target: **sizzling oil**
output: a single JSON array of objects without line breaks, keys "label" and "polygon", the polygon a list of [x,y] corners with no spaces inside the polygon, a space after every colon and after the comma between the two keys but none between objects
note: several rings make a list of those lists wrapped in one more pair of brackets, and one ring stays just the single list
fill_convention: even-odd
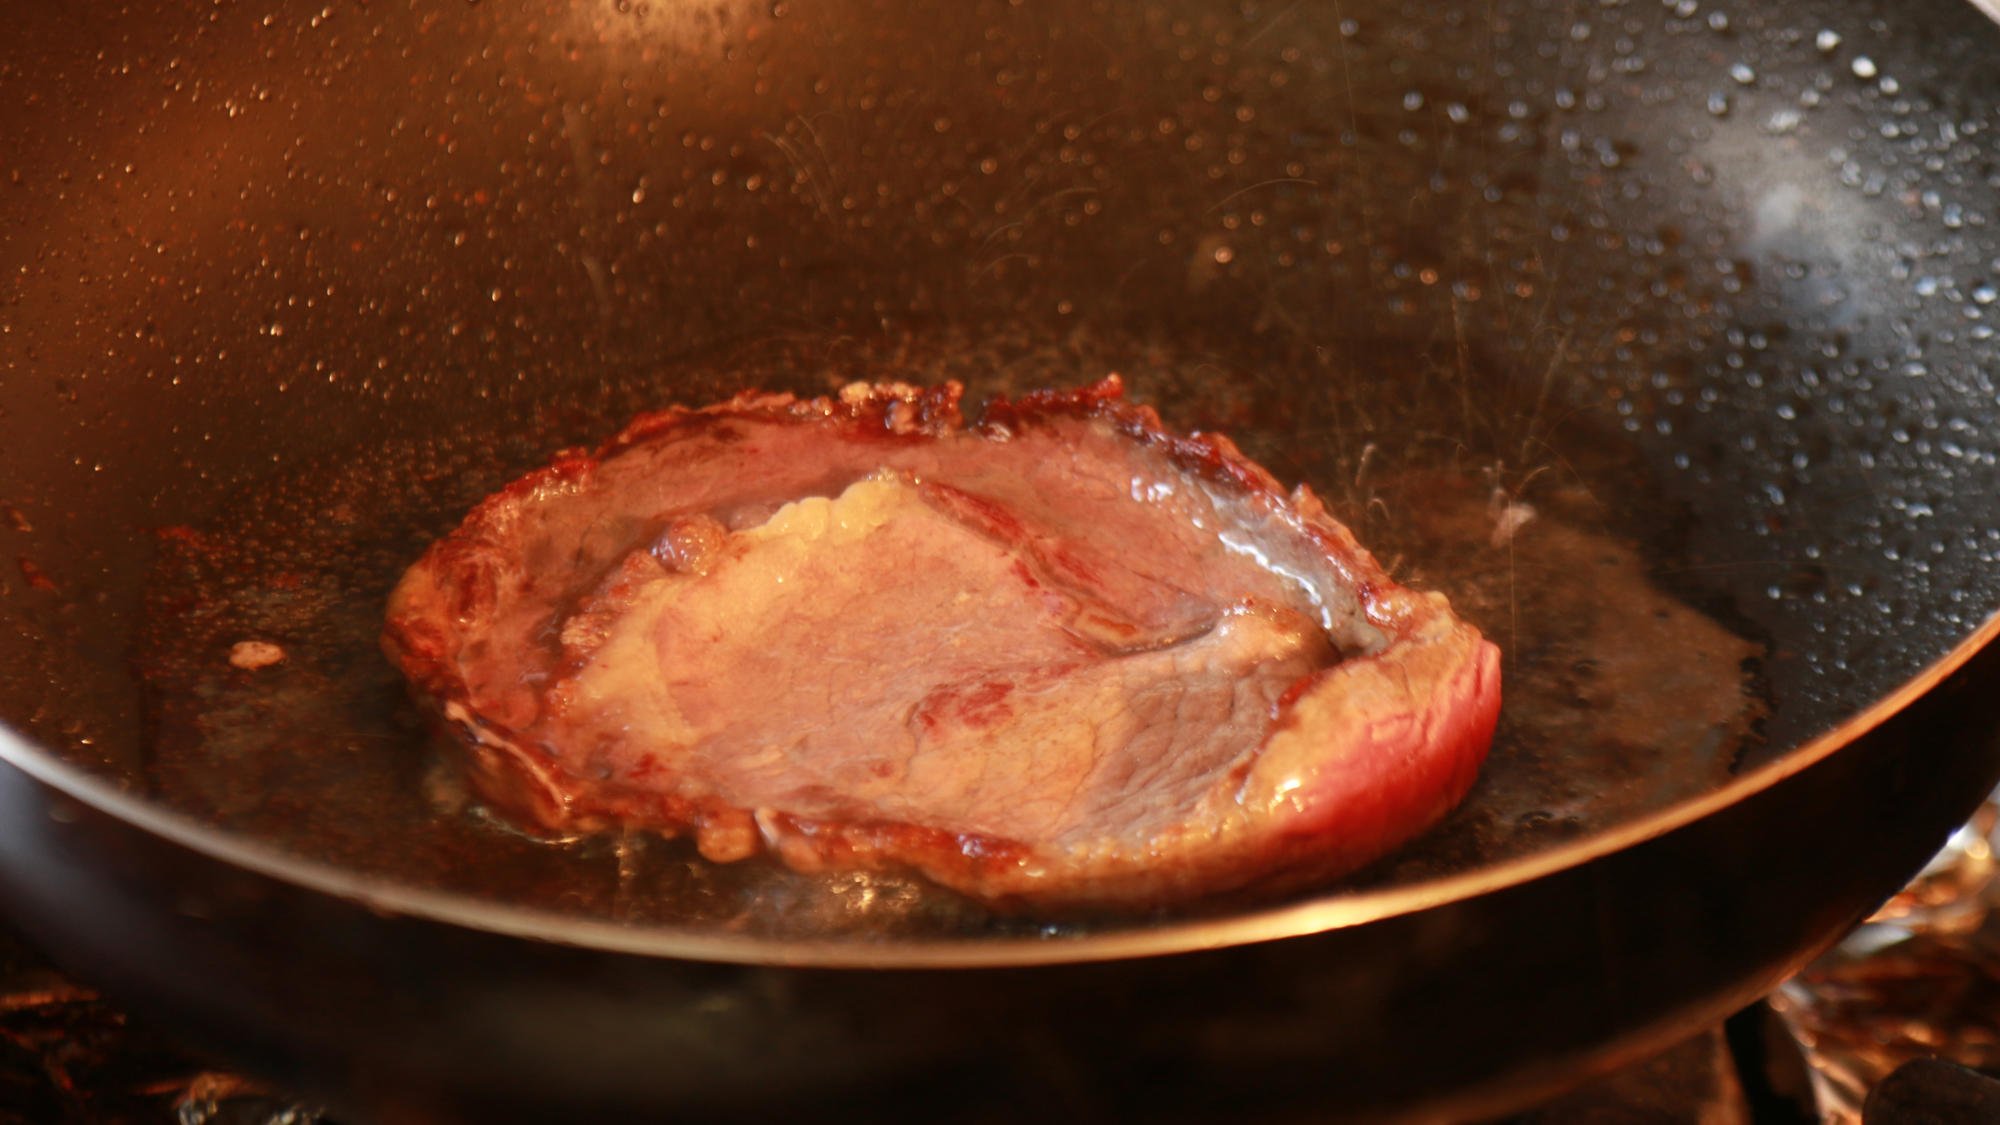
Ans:
[{"label": "sizzling oil", "polygon": [[[417,441],[394,441],[316,462],[247,490],[201,526],[162,529],[135,661],[149,688],[148,790],[169,805],[292,852],[400,881],[586,916],[781,936],[1059,935],[1147,921],[1137,917],[1000,915],[915,879],[875,874],[799,876],[762,857],[728,865],[704,862],[689,843],[637,835],[542,842],[517,833],[473,804],[377,643],[386,593],[432,539],[449,531],[473,503],[555,451],[612,433],[644,398],[637,392],[530,414],[531,424],[500,420]],[[1660,508],[1616,443],[1573,439],[1564,474],[1546,473],[1495,497],[1493,473],[1411,450],[1359,459],[1380,466],[1365,486],[1336,448],[1255,409],[1230,429],[1282,476],[1307,476],[1402,581],[1446,592],[1458,610],[1502,646],[1504,710],[1490,759],[1469,799],[1432,833],[1340,885],[1347,890],[1409,883],[1533,852],[1655,810],[1720,784],[1763,711],[1750,676],[1759,649],[1656,585],[1662,546],[1619,533],[1621,519],[1642,527]],[[1137,397],[1168,396],[1170,423],[1201,425],[1209,400],[1166,370],[1133,374]],[[276,647],[283,659],[249,668],[230,661],[246,642]]]}]

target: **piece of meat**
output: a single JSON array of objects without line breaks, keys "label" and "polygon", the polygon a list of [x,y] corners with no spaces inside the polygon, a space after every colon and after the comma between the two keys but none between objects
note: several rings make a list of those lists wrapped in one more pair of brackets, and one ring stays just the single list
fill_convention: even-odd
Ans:
[{"label": "piece of meat", "polygon": [[1289,496],[1223,436],[1171,436],[1150,409],[1126,405],[1115,375],[1086,390],[994,402],[971,428],[958,415],[959,386],[849,385],[836,400],[750,393],[718,406],[645,415],[595,453],[571,452],[485,501],[408,572],[391,598],[383,647],[461,737],[482,796],[528,825],[559,833],[622,826],[692,833],[707,858],[730,862],[768,847],[795,869],[907,866],[964,893],[1002,902],[1162,903],[1266,881],[1287,887],[1352,871],[1435,822],[1468,791],[1490,741],[1499,703],[1498,652],[1435,595],[1398,587],[1303,485]]}]

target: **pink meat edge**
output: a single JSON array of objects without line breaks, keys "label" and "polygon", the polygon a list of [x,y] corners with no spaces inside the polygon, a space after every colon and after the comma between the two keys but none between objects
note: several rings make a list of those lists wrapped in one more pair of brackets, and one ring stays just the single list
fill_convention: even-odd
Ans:
[{"label": "pink meat edge", "polygon": [[1490,749],[1502,699],[1499,649],[1471,626],[1445,618],[1449,625],[1430,638],[1404,637],[1376,656],[1348,661],[1321,673],[1316,684],[1294,703],[1269,737],[1237,796],[1249,818],[1268,819],[1267,831],[1285,842],[1271,850],[1292,856],[1294,880],[1330,880],[1362,868],[1436,825],[1467,796]]}]

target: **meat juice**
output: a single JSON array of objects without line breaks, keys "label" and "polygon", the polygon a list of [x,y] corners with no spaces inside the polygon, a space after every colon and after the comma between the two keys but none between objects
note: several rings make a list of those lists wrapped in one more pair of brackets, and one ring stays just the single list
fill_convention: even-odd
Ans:
[{"label": "meat juice", "polygon": [[[285,850],[385,878],[587,917],[777,936],[911,937],[1061,935],[1240,907],[1244,897],[1150,910],[995,911],[911,876],[862,872],[799,875],[764,857],[723,865],[702,860],[691,843],[640,832],[534,839],[474,801],[429,721],[376,647],[387,593],[429,542],[454,527],[470,506],[562,447],[598,441],[645,402],[548,409],[527,426],[465,430],[321,460],[248,490],[201,526],[162,529],[135,661],[151,690],[149,763],[140,784],[170,806]],[[1315,476],[1314,454],[1297,439],[1251,426],[1231,428],[1249,446],[1295,451],[1265,461],[1304,474],[1401,582],[1442,592],[1505,653],[1503,708],[1490,759],[1468,799],[1441,825],[1378,863],[1323,890],[1355,891],[1407,884],[1541,851],[1694,796],[1724,781],[1763,713],[1753,679],[1758,648],[1660,587],[1661,548],[1619,528],[1618,516],[1658,509],[1658,499],[1633,495],[1634,467],[1616,442],[1578,444],[1561,473],[1510,481],[1501,466],[1375,456],[1372,476]]]}]

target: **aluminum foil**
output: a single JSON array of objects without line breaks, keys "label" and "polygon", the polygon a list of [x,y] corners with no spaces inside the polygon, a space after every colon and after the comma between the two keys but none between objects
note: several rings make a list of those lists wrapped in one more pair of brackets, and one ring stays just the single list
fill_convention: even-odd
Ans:
[{"label": "aluminum foil", "polygon": [[1922,1057],[1943,1058],[1976,1068],[2000,1067],[2000,909],[2000,793],[1998,789],[1913,881],[1840,944],[1781,986],[1769,1001],[1797,1039],[1809,1062],[1814,1091],[1826,1125],[1860,1125],[1862,1104],[1870,1088],[1905,1062]]}]

